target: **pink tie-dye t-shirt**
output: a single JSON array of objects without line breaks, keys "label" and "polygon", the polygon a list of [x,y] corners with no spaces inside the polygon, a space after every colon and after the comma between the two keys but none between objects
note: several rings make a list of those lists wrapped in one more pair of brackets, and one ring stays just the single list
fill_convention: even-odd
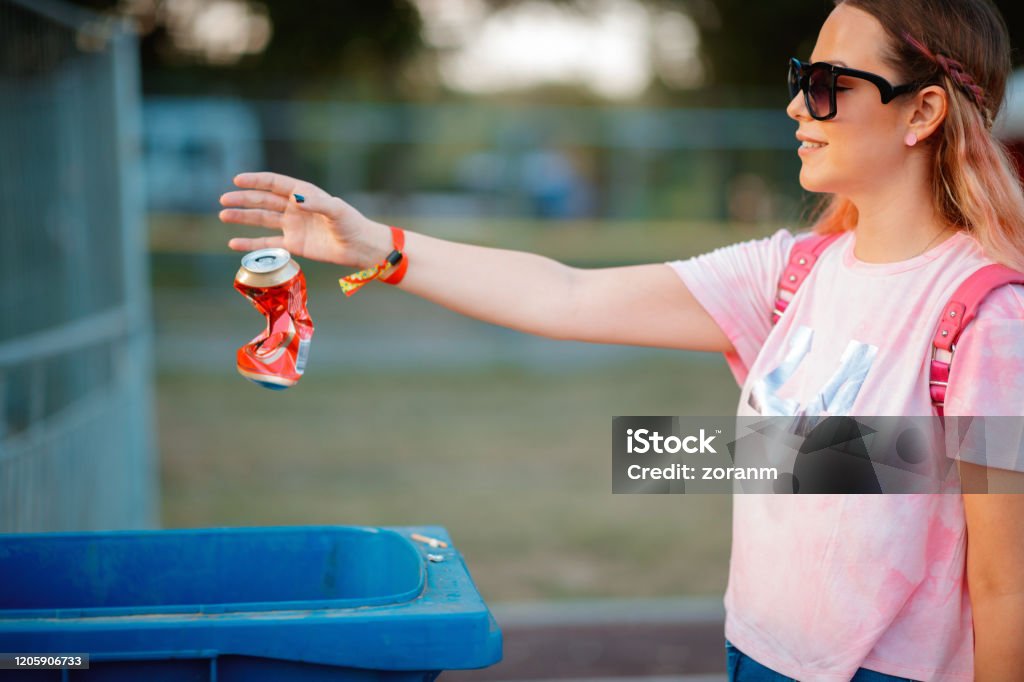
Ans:
[{"label": "pink tie-dye t-shirt", "polygon": [[[726,637],[747,655],[785,675],[805,682],[849,680],[859,667],[917,680],[973,680],[973,628],[965,576],[966,528],[962,497],[958,494],[910,495],[777,495],[737,494],[734,498],[733,545],[726,595]],[[769,238],[741,243],[670,265],[730,339],[735,350],[725,357],[741,388],[739,416],[777,414],[934,415],[928,388],[929,347],[943,307],[959,283],[979,267],[990,262],[975,239],[962,231],[923,254],[905,261],[881,264],[861,262],[854,255],[855,232],[846,233],[825,250],[776,326],[770,324],[779,280],[795,240],[803,237],[781,229]],[[949,380],[945,415],[1024,415],[1024,288],[1011,284],[991,294],[961,337]],[[766,383],[766,376],[786,361],[790,362],[783,384]],[[838,379],[844,383],[842,392],[821,390]]]}]

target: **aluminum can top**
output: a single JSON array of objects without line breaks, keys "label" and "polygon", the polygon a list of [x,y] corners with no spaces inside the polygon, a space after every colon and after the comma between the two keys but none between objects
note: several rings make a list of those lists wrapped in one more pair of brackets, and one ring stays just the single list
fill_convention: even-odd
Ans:
[{"label": "aluminum can top", "polygon": [[236,282],[251,287],[271,287],[280,285],[290,280],[301,271],[299,266],[291,257],[289,252],[282,248],[267,248],[250,252],[244,255],[241,260],[241,266],[236,275]]}]

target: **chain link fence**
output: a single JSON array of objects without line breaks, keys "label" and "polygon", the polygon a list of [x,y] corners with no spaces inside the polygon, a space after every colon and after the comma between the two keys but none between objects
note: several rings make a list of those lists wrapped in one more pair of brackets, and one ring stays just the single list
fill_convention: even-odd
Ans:
[{"label": "chain link fence", "polygon": [[0,531],[45,531],[147,527],[157,523],[157,480],[151,404],[151,328],[143,194],[140,173],[140,107],[137,45],[134,35],[122,25],[52,0],[0,0],[0,219],[0,283],[5,293],[0,298]]}]

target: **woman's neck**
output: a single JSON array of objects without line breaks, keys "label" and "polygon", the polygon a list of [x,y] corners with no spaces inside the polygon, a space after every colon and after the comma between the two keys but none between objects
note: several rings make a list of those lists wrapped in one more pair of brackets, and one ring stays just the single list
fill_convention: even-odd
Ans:
[{"label": "woman's neck", "polygon": [[858,210],[854,255],[859,260],[870,263],[889,263],[911,259],[933,248],[956,233],[936,212],[930,190],[924,183],[914,183],[914,188],[905,183],[895,183],[883,189],[874,191],[868,199],[855,199],[854,204]]}]

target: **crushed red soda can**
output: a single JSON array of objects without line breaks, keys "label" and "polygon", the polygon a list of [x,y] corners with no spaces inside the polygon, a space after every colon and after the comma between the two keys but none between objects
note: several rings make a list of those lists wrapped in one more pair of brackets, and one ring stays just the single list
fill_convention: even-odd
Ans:
[{"label": "crushed red soda can", "polygon": [[266,388],[279,390],[294,386],[303,374],[307,361],[310,342],[314,329],[307,307],[307,297],[305,277],[299,266],[284,248],[268,248],[247,253],[243,258],[233,286],[248,299],[258,311],[267,318],[267,325],[263,332],[237,351],[237,369],[242,376]]}]

